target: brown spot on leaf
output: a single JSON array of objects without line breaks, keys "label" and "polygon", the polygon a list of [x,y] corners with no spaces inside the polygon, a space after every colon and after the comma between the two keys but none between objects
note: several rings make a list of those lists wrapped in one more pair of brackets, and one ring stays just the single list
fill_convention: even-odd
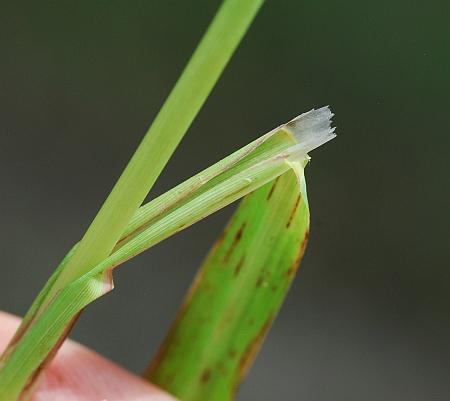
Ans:
[{"label": "brown spot on leaf", "polygon": [[236,232],[235,240],[238,241],[241,239],[243,232],[244,229],[246,225],[245,221],[241,226],[237,233]]},{"label": "brown spot on leaf", "polygon": [[235,276],[239,275],[240,272],[245,261],[245,255],[243,255],[237,264],[234,270],[234,274]]},{"label": "brown spot on leaf", "polygon": [[291,224],[297,210],[300,202],[301,196],[300,194],[297,198],[296,202],[290,214],[289,219],[286,225],[286,228],[289,228]]},{"label": "brown spot on leaf", "polygon": [[205,369],[201,375],[200,378],[201,383],[205,384],[206,383],[210,380],[211,374],[211,369]]},{"label": "brown spot on leaf", "polygon": [[256,288],[260,288],[262,285],[264,281],[264,278],[261,276],[259,276],[256,282],[255,286]]},{"label": "brown spot on leaf", "polygon": [[270,315],[264,324],[254,338],[250,341],[241,357],[239,361],[237,370],[236,375],[234,381],[234,393],[236,393],[242,380],[243,380],[252,364],[261,346],[274,318],[274,315]]},{"label": "brown spot on leaf", "polygon": [[295,261],[289,268],[286,272],[286,274],[288,277],[292,277],[295,273],[297,269],[297,263],[299,262]]},{"label": "brown spot on leaf", "polygon": [[224,262],[228,262],[229,259],[234,250],[240,241],[243,235],[244,230],[246,226],[246,223],[244,222],[239,229],[236,234],[231,245],[226,254],[224,260]]},{"label": "brown spot on leaf", "polygon": [[237,354],[236,350],[234,349],[230,349],[228,352],[229,357],[231,358],[235,358]]},{"label": "brown spot on leaf", "polygon": [[270,281],[272,275],[271,271],[265,268],[262,268],[259,276],[255,284],[255,288],[258,288],[262,286],[267,287]]},{"label": "brown spot on leaf", "polygon": [[202,290],[206,292],[213,292],[214,290],[214,286],[211,284],[212,283],[206,280],[204,278],[201,283]]},{"label": "brown spot on leaf", "polygon": [[304,237],[302,241],[302,244],[300,250],[301,254],[300,255],[300,259],[303,254],[305,250],[306,246],[308,242],[309,234],[309,230],[308,228],[305,232]]},{"label": "brown spot on leaf", "polygon": [[307,229],[301,242],[301,244],[297,255],[294,261],[290,267],[286,272],[286,275],[291,278],[294,276],[298,268],[300,262],[304,254],[305,250],[308,240],[309,234],[309,230]]},{"label": "brown spot on leaf", "polygon": [[298,266],[305,252],[306,247],[308,242],[309,234],[309,229],[307,229],[304,234],[303,238],[301,241],[301,245],[295,260],[295,265]]},{"label": "brown spot on leaf", "polygon": [[277,184],[279,180],[280,176],[279,176],[275,179],[274,183],[271,188],[268,194],[267,198],[268,202],[272,196],[276,186],[277,186]]}]

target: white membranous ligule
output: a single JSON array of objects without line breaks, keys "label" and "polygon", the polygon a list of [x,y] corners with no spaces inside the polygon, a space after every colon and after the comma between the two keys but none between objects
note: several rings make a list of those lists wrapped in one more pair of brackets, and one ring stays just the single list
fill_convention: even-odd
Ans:
[{"label": "white membranous ligule", "polygon": [[317,109],[313,109],[300,115],[284,125],[294,136],[298,143],[295,146],[297,152],[301,152],[305,155],[323,144],[336,137],[335,131],[335,127],[331,127],[331,119],[334,115],[328,106]]}]

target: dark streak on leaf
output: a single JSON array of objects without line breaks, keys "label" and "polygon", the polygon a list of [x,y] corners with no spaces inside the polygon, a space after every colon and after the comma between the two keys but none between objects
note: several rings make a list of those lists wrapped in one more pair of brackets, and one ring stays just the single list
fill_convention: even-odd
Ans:
[{"label": "dark streak on leaf", "polygon": [[48,353],[46,357],[29,378],[27,382],[23,388],[19,399],[27,399],[31,391],[37,383],[37,379],[40,375],[48,366],[67,337],[81,314],[82,310],[75,315],[65,328],[63,332],[58,340],[55,344],[51,351]]},{"label": "dark streak on leaf", "polygon": [[255,284],[255,288],[258,288],[262,286],[263,285],[267,286],[268,282],[270,282],[272,274],[270,270],[267,270],[266,268],[262,268],[259,276]]},{"label": "dark streak on leaf", "polygon": [[234,250],[242,238],[243,232],[246,226],[246,223],[244,222],[239,229],[236,234],[231,245],[226,254],[224,260],[224,262],[228,262]]},{"label": "dark streak on leaf", "polygon": [[236,376],[234,380],[234,393],[236,393],[238,389],[240,384],[245,377],[255,358],[261,346],[274,318],[274,315],[270,315],[266,321],[254,338],[250,341],[242,355],[239,361],[237,369]]},{"label": "dark streak on leaf", "polygon": [[291,224],[297,210],[301,199],[301,195],[300,194],[297,198],[296,202],[292,210],[287,224],[286,223],[286,228],[289,228]]},{"label": "dark streak on leaf", "polygon": [[262,276],[259,276],[256,282],[255,287],[257,288],[261,287],[262,283],[263,285],[264,279]]},{"label": "dark streak on leaf", "polygon": [[205,369],[201,375],[200,378],[200,382],[203,384],[207,383],[209,380],[211,376],[211,369]]},{"label": "dark streak on leaf", "polygon": [[293,277],[297,269],[298,264],[297,259],[290,267],[286,272],[286,275],[291,278],[292,277]]},{"label": "dark streak on leaf", "polygon": [[243,255],[236,266],[234,271],[234,275],[237,276],[238,276],[240,272],[245,261],[245,255]]},{"label": "dark streak on leaf", "polygon": [[274,183],[271,188],[269,194],[268,192],[267,200],[269,201],[272,196],[273,193],[278,182],[280,177],[278,176],[274,181]]},{"label": "dark streak on leaf", "polygon": [[302,257],[305,250],[306,246],[308,242],[309,234],[309,230],[310,229],[306,230],[304,236],[300,250],[300,254],[299,258],[301,258]]},{"label": "dark streak on leaf", "polygon": [[290,267],[286,272],[286,275],[291,278],[294,276],[298,268],[300,262],[304,254],[308,240],[309,234],[309,230],[306,230],[303,238],[297,255],[294,261]]}]

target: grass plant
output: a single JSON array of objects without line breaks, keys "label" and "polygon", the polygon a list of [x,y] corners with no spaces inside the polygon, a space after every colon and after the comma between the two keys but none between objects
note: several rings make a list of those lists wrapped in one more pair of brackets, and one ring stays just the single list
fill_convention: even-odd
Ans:
[{"label": "grass plant", "polygon": [[113,269],[159,242],[239,199],[245,197],[225,232],[216,244],[202,267],[176,321],[145,376],[183,400],[230,400],[253,359],[285,296],[305,248],[309,229],[309,213],[303,169],[309,159],[308,152],[334,137],[330,124],[332,114],[327,107],[308,112],[277,128],[162,195],[142,206],[143,201],[208,96],[262,4],[264,0],[225,0],[168,98],[121,176],[83,237],[70,251],[50,278],[26,314],[21,325],[0,360],[0,401],[23,400],[31,394],[34,384],[68,334],[77,317],[86,306],[113,288]]}]

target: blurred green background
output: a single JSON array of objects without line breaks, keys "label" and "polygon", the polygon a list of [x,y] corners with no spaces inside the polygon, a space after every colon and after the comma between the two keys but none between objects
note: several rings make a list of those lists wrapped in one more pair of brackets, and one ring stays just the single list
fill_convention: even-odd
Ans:
[{"label": "blurred green background", "polygon": [[[442,401],[450,399],[450,357],[449,180],[450,4],[447,0],[359,2],[268,0],[227,70],[151,194],[158,194],[292,117],[313,107],[331,104],[339,137],[314,153],[307,174],[312,223],[310,243],[296,282],[256,364],[237,399],[252,401],[369,401],[373,400]],[[2,2],[0,21],[0,180],[1,256],[0,309],[22,315],[58,261],[85,230],[177,78],[220,1],[174,1],[65,1]],[[201,260],[233,210],[229,208],[156,247],[116,271],[116,290],[90,307],[79,322],[72,336],[138,373],[142,371],[161,340]]]}]

